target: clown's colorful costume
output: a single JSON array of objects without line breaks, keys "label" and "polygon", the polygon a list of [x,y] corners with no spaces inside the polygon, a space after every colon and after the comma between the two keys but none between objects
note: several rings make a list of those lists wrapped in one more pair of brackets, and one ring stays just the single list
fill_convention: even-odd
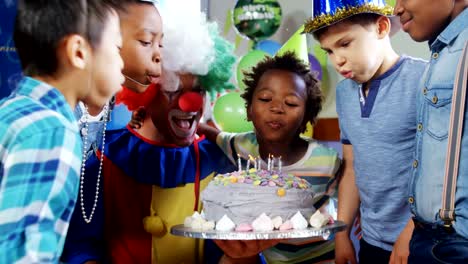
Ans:
[{"label": "clown's colorful costume", "polygon": [[[215,173],[235,170],[232,164],[217,146],[203,137],[196,139],[192,145],[187,147],[168,146],[146,140],[129,128],[107,132],[105,154],[103,164],[103,186],[104,203],[99,204],[98,213],[103,204],[105,213],[95,214],[91,227],[87,226],[82,219],[80,210],[75,210],[73,226],[81,228],[70,230],[70,236],[74,236],[77,243],[67,248],[75,248],[78,252],[73,253],[77,263],[91,259],[109,259],[113,263],[151,263],[152,252],[155,263],[192,263],[194,259],[202,260],[203,240],[172,236],[168,232],[171,226],[183,223],[185,217],[192,214],[198,199],[198,195]],[[143,219],[151,215],[159,217],[147,218],[147,229],[151,231],[153,221],[161,219],[164,224],[164,229],[154,236],[145,230]],[[80,236],[87,241],[94,240],[96,247],[105,240],[107,255],[80,243]],[[92,157],[87,164],[87,173],[97,175],[99,166],[98,155]],[[91,210],[94,193],[89,191],[84,199],[87,211]],[[100,232],[103,224],[105,234],[103,241]],[[95,181],[88,183],[90,191],[96,183]],[[200,209],[199,200],[196,208]],[[97,232],[90,232],[90,227]]]},{"label": "clown's colorful costume", "polygon": [[[152,252],[155,263],[192,263],[195,258],[201,261],[202,253],[202,241],[196,239],[176,237],[168,234],[168,230],[172,225],[181,224],[186,216],[191,215],[194,209],[200,208],[198,199],[200,191],[205,187],[215,172],[223,172],[235,169],[219,148],[214,144],[201,137],[188,147],[166,146],[146,140],[128,128],[111,132],[108,138],[109,144],[107,149],[103,168],[104,174],[104,199],[106,240],[108,244],[108,250],[112,255],[112,263],[150,263]],[[143,220],[151,214],[159,216],[165,226],[152,237],[143,227]]]}]

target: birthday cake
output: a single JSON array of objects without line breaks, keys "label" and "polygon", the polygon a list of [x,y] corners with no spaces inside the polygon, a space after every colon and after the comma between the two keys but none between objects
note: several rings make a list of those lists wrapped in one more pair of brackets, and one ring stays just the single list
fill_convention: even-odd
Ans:
[{"label": "birthday cake", "polygon": [[201,215],[197,213],[186,219],[184,226],[200,229],[215,229],[221,231],[264,231],[298,229],[305,229],[310,225],[318,228],[328,223],[329,218],[320,214],[313,206],[313,198],[314,194],[309,183],[305,180],[287,173],[271,170],[258,170],[254,168],[247,170],[241,170],[225,174],[217,175],[209,184],[202,193],[203,212]]}]

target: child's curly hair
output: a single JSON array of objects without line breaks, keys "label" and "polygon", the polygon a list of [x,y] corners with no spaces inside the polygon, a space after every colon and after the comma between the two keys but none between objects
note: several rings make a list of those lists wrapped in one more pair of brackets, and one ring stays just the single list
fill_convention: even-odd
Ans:
[{"label": "child's curly hair", "polygon": [[245,76],[243,80],[246,86],[244,93],[240,96],[246,101],[246,106],[248,109],[251,105],[254,92],[257,87],[261,77],[269,70],[282,70],[294,73],[301,77],[304,81],[306,86],[307,94],[304,124],[300,132],[304,132],[306,128],[305,125],[308,120],[311,124],[315,124],[318,114],[322,108],[323,96],[318,79],[311,73],[309,67],[292,52],[288,51],[284,53],[284,54],[266,58],[260,62],[249,72],[244,72]]}]

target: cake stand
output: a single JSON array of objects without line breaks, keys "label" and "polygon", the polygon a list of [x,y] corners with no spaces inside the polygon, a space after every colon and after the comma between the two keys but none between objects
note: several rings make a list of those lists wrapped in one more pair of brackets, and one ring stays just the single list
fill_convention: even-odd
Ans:
[{"label": "cake stand", "polygon": [[258,240],[281,239],[321,238],[326,240],[330,235],[344,230],[347,225],[340,221],[336,221],[332,224],[329,224],[323,227],[319,228],[308,227],[307,229],[299,230],[289,230],[283,231],[277,230],[264,232],[256,231],[241,232],[237,231],[227,231],[205,230],[196,229],[184,227],[184,224],[173,226],[170,231],[172,235],[194,238],[228,240]]}]

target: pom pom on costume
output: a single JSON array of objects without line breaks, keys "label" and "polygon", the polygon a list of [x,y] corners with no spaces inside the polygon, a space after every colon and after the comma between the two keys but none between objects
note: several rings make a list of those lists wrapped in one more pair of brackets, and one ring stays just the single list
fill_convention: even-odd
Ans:
[{"label": "pom pom on costume", "polygon": [[131,90],[125,87],[116,95],[116,104],[124,103],[130,111],[134,111],[141,107],[147,107],[152,101],[158,92],[160,86],[156,84],[152,84],[142,93],[138,93]]},{"label": "pom pom on costume", "polygon": [[163,236],[167,233],[167,229],[163,221],[160,217],[155,215],[156,216],[148,216],[143,219],[143,224],[145,231],[146,231],[154,236],[158,237],[162,237]]}]

